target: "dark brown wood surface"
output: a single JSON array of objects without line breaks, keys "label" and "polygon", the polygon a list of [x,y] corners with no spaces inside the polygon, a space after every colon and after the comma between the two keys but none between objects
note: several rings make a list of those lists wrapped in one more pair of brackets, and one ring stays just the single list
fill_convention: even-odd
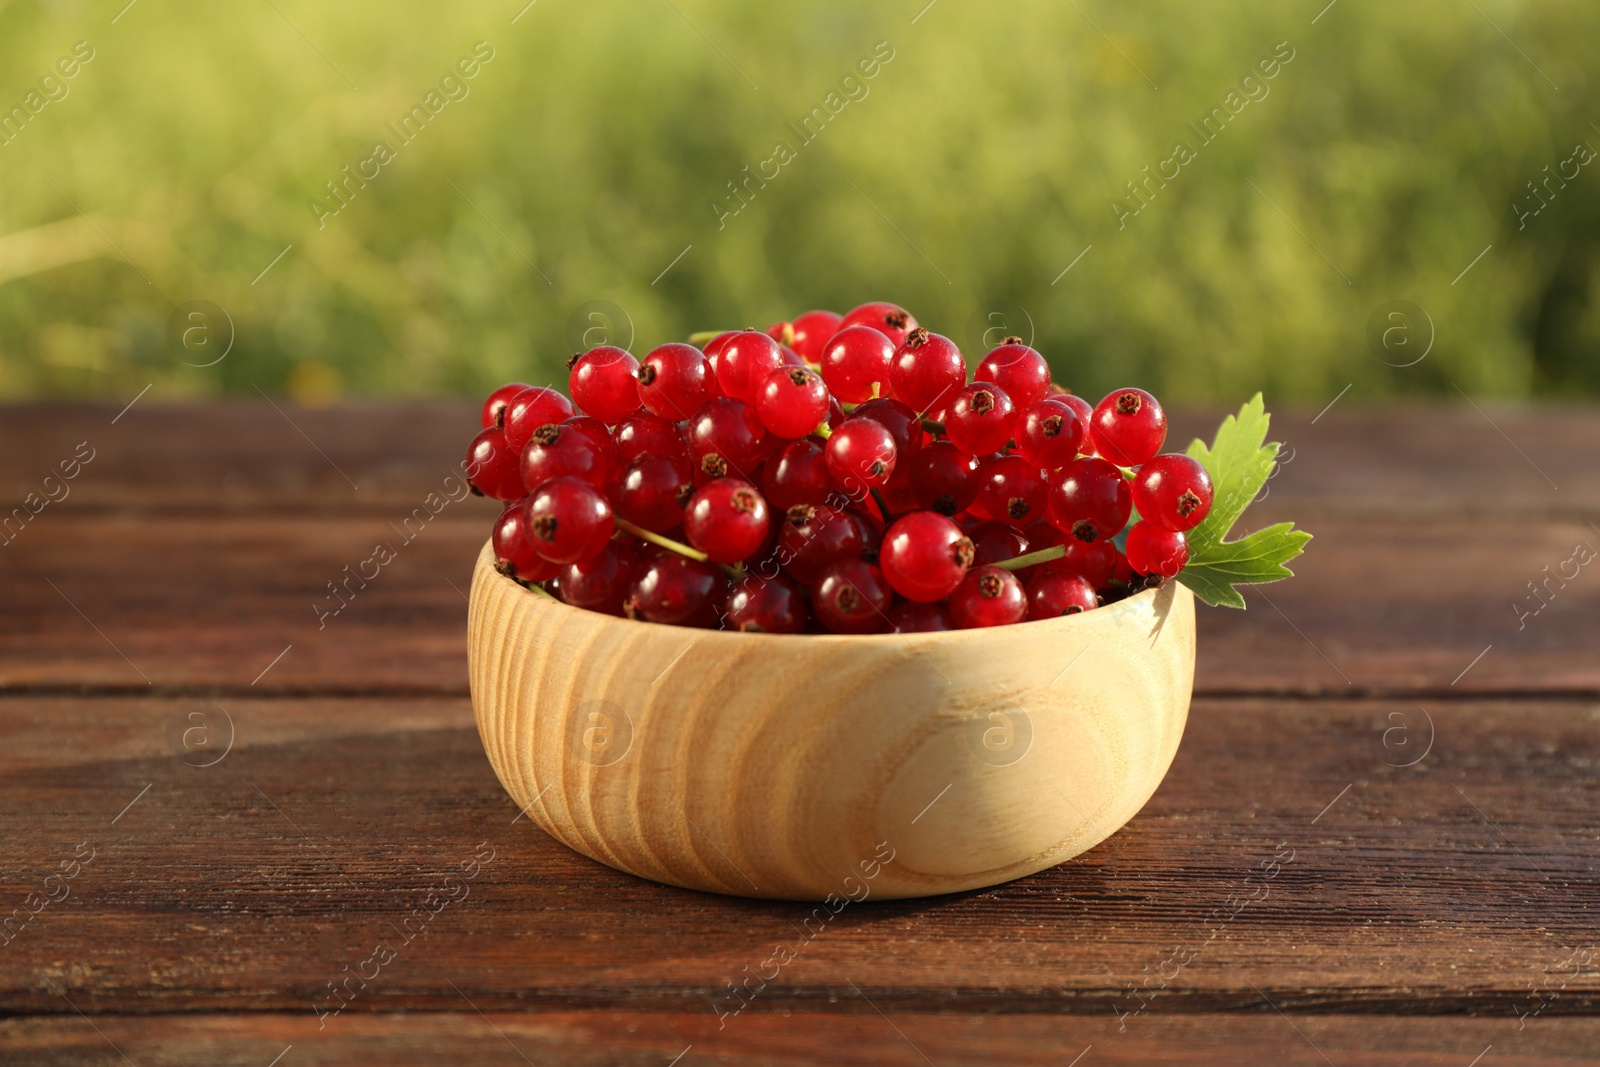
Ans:
[{"label": "dark brown wood surface", "polygon": [[[575,855],[520,819],[483,758],[466,695],[464,590],[494,505],[453,500],[428,522],[403,520],[448,482],[474,415],[469,405],[303,410],[268,404],[166,408],[144,400],[113,423],[117,407],[0,410],[0,506],[16,506],[85,441],[95,450],[62,497],[10,532],[0,552],[0,917],[0,1062],[177,1064],[472,1063],[977,1063],[1580,1063],[1600,1059],[1600,569],[1530,592],[1583,546],[1600,548],[1600,412],[1353,408],[1278,417],[1274,432],[1295,449],[1248,523],[1293,518],[1316,535],[1294,581],[1264,588],[1245,613],[1202,610],[1196,698],[1184,744],[1161,790],[1127,828],[1077,860],[1001,888],[931,900],[851,905],[744,1007],[728,991],[798,933],[803,906],[699,895],[640,881]],[[381,540],[398,556],[337,615],[319,621],[314,604]],[[480,847],[494,858],[407,943],[398,928]],[[341,1010],[328,985],[362,968],[380,942],[395,953]],[[1176,420],[1174,440],[1210,430],[1214,414]],[[1265,885],[1244,880],[1276,857],[1279,869]]]}]

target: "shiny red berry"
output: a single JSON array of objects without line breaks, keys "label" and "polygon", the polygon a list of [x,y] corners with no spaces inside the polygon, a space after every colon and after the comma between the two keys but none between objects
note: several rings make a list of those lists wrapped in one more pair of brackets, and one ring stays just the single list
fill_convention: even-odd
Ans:
[{"label": "shiny red berry", "polygon": [[811,363],[819,363],[822,351],[827,342],[841,328],[842,316],[828,310],[813,310],[796,317],[791,323],[793,334],[791,346],[798,354]]},{"label": "shiny red berry", "polygon": [[878,633],[888,628],[887,614],[892,602],[892,591],[879,568],[860,560],[845,560],[830,564],[820,573],[813,591],[813,610],[823,626],[834,633],[849,634]]},{"label": "shiny red berry", "polygon": [[696,492],[684,512],[683,524],[686,537],[693,547],[705,553],[715,562],[734,563],[747,559],[761,549],[769,533],[770,519],[767,503],[755,487],[742,479],[724,478],[707,483]]},{"label": "shiny red berry", "polygon": [[1199,462],[1184,454],[1174,453],[1158,455],[1141,466],[1131,485],[1133,502],[1142,519],[1169,530],[1181,532],[1194,528],[1209,514],[1213,500],[1213,488],[1208,473]]},{"label": "shiny red berry", "polygon": [[535,431],[541,426],[553,423],[561,423],[574,416],[575,410],[568,398],[555,390],[542,387],[531,387],[513,397],[508,403],[503,414],[503,424],[508,444],[520,454]]},{"label": "shiny red berry", "polygon": [[1044,470],[1053,470],[1073,461],[1079,453],[1085,437],[1086,427],[1073,406],[1059,397],[1047,397],[1024,409],[1015,427],[1016,451],[1035,466]]},{"label": "shiny red berry", "polygon": [[567,476],[587,482],[605,492],[617,478],[621,468],[611,438],[604,437],[597,441],[589,434],[568,425],[546,424],[535,431],[521,457],[521,477],[530,492],[536,491],[544,483],[552,478]]},{"label": "shiny red berry", "polygon": [[1079,446],[1079,454],[1084,455],[1097,456],[1090,431],[1094,409],[1092,405],[1082,397],[1075,394],[1051,394],[1051,399],[1059,400],[1071,407],[1078,416],[1083,428],[1082,440]]},{"label": "shiny red berry", "polygon": [[1026,409],[1046,396],[1051,383],[1049,367],[1041,354],[1015,337],[1009,337],[987,355],[974,372],[974,379],[991,382],[1001,387],[1019,410]]},{"label": "shiny red berry", "polygon": [[825,459],[831,474],[848,496],[857,500],[871,489],[880,487],[887,483],[895,468],[897,453],[893,436],[882,424],[870,419],[848,419],[826,440]]},{"label": "shiny red berry", "polygon": [[917,322],[905,309],[888,302],[870,302],[858,306],[843,316],[839,329],[857,326],[866,326],[877,330],[882,333],[892,342],[891,349],[903,344],[909,332],[917,327]]},{"label": "shiny red berry", "polygon": [[688,467],[688,451],[683,429],[678,423],[652,414],[647,411],[638,411],[619,422],[611,435],[619,461],[625,464],[648,452],[658,453],[681,461]]},{"label": "shiny red berry", "polygon": [[571,477],[558,477],[545,482],[526,502],[526,517],[529,540],[540,556],[554,563],[567,564],[591,558],[603,551],[614,530],[613,511],[605,495],[588,483]]},{"label": "shiny red berry", "polygon": [[799,505],[789,508],[779,529],[776,560],[794,579],[804,585],[812,585],[823,568],[837,561],[853,559],[859,560],[868,543],[868,532],[851,513],[825,505]]},{"label": "shiny red berry", "polygon": [[845,403],[860,403],[872,397],[874,383],[885,381],[895,346],[884,333],[868,326],[849,326],[842,329],[829,340],[823,351],[820,363],[822,377],[833,396]]},{"label": "shiny red berry", "polygon": [[699,410],[689,424],[689,449],[697,477],[709,479],[731,476],[748,479],[757,472],[769,449],[771,438],[757,411],[748,404],[730,397],[719,397],[709,402]]},{"label": "shiny red berry", "polygon": [[984,462],[980,476],[980,489],[972,508],[978,516],[1020,526],[1041,517],[1045,511],[1047,485],[1039,468],[1020,455],[1010,454],[993,456]]},{"label": "shiny red berry", "polygon": [[683,523],[684,510],[694,493],[693,479],[679,461],[658,453],[644,453],[629,464],[621,475],[616,498],[616,513],[625,519],[649,531],[664,533]]},{"label": "shiny red berry", "polygon": [[711,628],[716,627],[726,582],[717,564],[694,560],[673,552],[662,551],[647,555],[638,570],[623,606],[625,615],[630,618],[666,624]]},{"label": "shiny red berry", "polygon": [[805,630],[810,615],[806,601],[792,582],[781,576],[766,577],[750,576],[736,582],[728,598],[725,613],[725,625],[727,629],[743,632],[781,634],[797,634]]},{"label": "shiny red berry", "polygon": [[809,439],[789,442],[768,460],[763,469],[763,492],[772,508],[781,513],[798,504],[822,504],[840,492],[827,466],[823,449]]},{"label": "shiny red berry", "polygon": [[1109,540],[1084,541],[1067,534],[1064,541],[1065,555],[1058,559],[1050,561],[1033,568],[1036,572],[1079,576],[1096,590],[1104,588],[1111,581],[1119,554],[1113,542]]},{"label": "shiny red berry", "polygon": [[536,553],[526,531],[524,501],[519,500],[508,504],[496,521],[492,535],[493,550],[496,557],[496,569],[508,576],[527,582],[544,582],[559,574],[560,566],[545,560]]},{"label": "shiny red berry", "polygon": [[1142,521],[1133,525],[1128,534],[1125,549],[1129,565],[1136,573],[1171,578],[1183,568],[1189,558],[1186,536],[1181,532],[1164,529],[1150,522]]},{"label": "shiny red berry", "polygon": [[716,379],[722,393],[752,406],[757,403],[763,385],[770,374],[785,364],[777,342],[761,331],[742,331],[723,345],[716,363]]},{"label": "shiny red berry", "polygon": [[508,445],[503,429],[492,426],[481,431],[471,442],[466,456],[465,469],[470,486],[480,494],[504,501],[519,499],[527,493],[520,474],[517,453]]},{"label": "shiny red berry", "polygon": [[922,427],[920,417],[906,404],[895,398],[880,397],[869,400],[861,404],[852,412],[847,415],[846,421],[869,419],[878,423],[890,432],[896,446],[897,468],[906,462],[915,451],[919,449],[927,435]]},{"label": "shiny red berry", "polygon": [[1026,618],[1028,610],[1027,598],[1020,582],[1010,571],[991,566],[972,569],[949,598],[949,610],[957,629],[964,629],[1006,625],[1022,621]]},{"label": "shiny red berry", "polygon": [[1105,459],[1081,457],[1050,475],[1048,514],[1051,521],[1060,529],[1083,541],[1109,540],[1119,533],[1128,520],[1132,506],[1131,491],[1121,472]]},{"label": "shiny red berry", "polygon": [[1090,610],[1098,606],[1098,599],[1093,586],[1084,577],[1044,572],[1027,583],[1028,620],[1048,619]]},{"label": "shiny red berry", "polygon": [[894,395],[917,412],[924,412],[946,405],[966,381],[966,366],[959,348],[949,339],[919,327],[910,331],[903,344],[895,351],[890,367],[888,379]]},{"label": "shiny red berry", "polygon": [[945,431],[949,439],[964,451],[974,455],[985,455],[1004,450],[1011,438],[1017,414],[1010,398],[1002,389],[992,383],[977,380],[959,390],[946,411],[944,421]]},{"label": "shiny red berry", "polygon": [[648,352],[638,369],[637,386],[639,402],[655,416],[675,421],[686,420],[719,392],[715,373],[702,352],[693,346],[685,343],[668,343]]},{"label": "shiny red berry", "polygon": [[557,583],[561,599],[572,606],[616,616],[623,616],[623,602],[630,589],[635,571],[639,565],[639,553],[636,544],[614,539],[597,555],[590,559],[569,564],[560,570]]},{"label": "shiny red berry", "polygon": [[1030,548],[1030,542],[1023,532],[1015,526],[995,521],[972,521],[966,528],[975,550],[973,566],[983,566],[1012,559],[1027,553]]},{"label": "shiny red berry", "polygon": [[501,386],[492,391],[486,399],[481,412],[481,426],[485,428],[497,425],[503,425],[502,421],[505,408],[516,395],[532,387],[525,383],[512,382]]},{"label": "shiny red berry", "polygon": [[953,520],[931,511],[913,511],[897,519],[885,533],[879,553],[879,565],[891,587],[906,599],[921,603],[931,603],[948,597],[962,581],[972,563],[975,549],[972,542]]},{"label": "shiny red berry", "polygon": [[820,375],[806,367],[784,366],[772,372],[762,384],[754,405],[763,422],[771,432],[781,438],[798,439],[813,433],[827,419],[829,404],[829,393]]},{"label": "shiny red berry", "polygon": [[963,451],[948,440],[937,440],[925,444],[903,462],[908,473],[913,497],[917,506],[935,511],[947,516],[957,515],[972,505],[982,485],[979,459]]},{"label": "shiny red berry", "polygon": [[1095,407],[1090,423],[1090,433],[1098,453],[1106,459],[1120,466],[1131,467],[1145,463],[1158,454],[1166,438],[1167,422],[1163,409],[1151,394],[1137,388],[1124,388],[1109,394]]},{"label": "shiny red berry", "polygon": [[639,399],[637,379],[638,362],[631,354],[616,346],[602,345],[569,359],[569,394],[575,404],[587,414],[609,425],[615,424],[639,407]]},{"label": "shiny red berry", "polygon": [[913,602],[902,602],[892,607],[888,613],[891,632],[899,633],[944,632],[955,628],[947,608],[942,604],[921,604]]}]

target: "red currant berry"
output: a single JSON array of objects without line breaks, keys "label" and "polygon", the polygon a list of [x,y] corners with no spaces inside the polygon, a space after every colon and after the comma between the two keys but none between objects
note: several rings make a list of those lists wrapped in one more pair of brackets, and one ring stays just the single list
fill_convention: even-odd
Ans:
[{"label": "red currant berry", "polygon": [[842,316],[828,310],[813,310],[796,317],[791,324],[793,335],[791,347],[808,362],[815,363],[820,362],[822,352],[829,339],[841,328]]},{"label": "red currant berry", "polygon": [[976,380],[962,388],[955,396],[946,412],[944,424],[947,437],[962,450],[974,455],[985,455],[1003,450],[1010,440],[1017,414],[1008,395],[995,384]]},{"label": "red currant berry", "polygon": [[941,604],[922,604],[911,602],[901,602],[889,610],[890,629],[896,633],[941,632],[954,629],[954,624],[946,607]]},{"label": "red currant berry", "polygon": [[520,474],[517,454],[507,443],[503,429],[491,426],[481,431],[470,444],[465,463],[465,469],[470,487],[479,494],[506,501],[518,499],[527,493]]},{"label": "red currant berry", "polygon": [[904,343],[895,351],[889,370],[888,380],[895,396],[916,411],[922,412],[948,403],[966,381],[966,366],[959,348],[949,339],[919,327],[910,331]]},{"label": "red currant berry", "polygon": [[627,466],[621,477],[617,494],[616,511],[621,517],[647,530],[663,534],[683,523],[684,509],[695,492],[692,479],[678,461],[658,453],[644,453]]},{"label": "red currant berry", "polygon": [[1028,408],[1046,396],[1050,383],[1049,367],[1042,355],[1016,337],[1008,337],[985,357],[974,373],[975,380],[991,382],[1001,387],[1019,410]]},{"label": "red currant berry", "polygon": [[892,342],[891,350],[903,344],[909,332],[917,327],[917,322],[907,311],[896,305],[884,302],[869,302],[853,309],[843,317],[839,326],[840,330],[855,326],[868,326],[882,333]]},{"label": "red currant berry", "polygon": [[1028,602],[1020,581],[1009,571],[993,566],[972,569],[948,600],[951,617],[958,629],[964,629],[1006,625],[1023,621],[1027,616]]},{"label": "red currant berry", "polygon": [[722,349],[743,331],[726,331],[717,335],[702,348],[703,353],[715,372]]},{"label": "red currant berry", "polygon": [[526,516],[529,539],[540,556],[554,563],[568,564],[592,558],[604,549],[615,529],[612,509],[604,494],[588,483],[575,478],[559,477],[545,482],[526,502]]},{"label": "red currant berry", "polygon": [[770,522],[768,504],[753,485],[740,479],[724,478],[710,482],[695,493],[684,513],[683,525],[688,542],[716,562],[733,563],[747,559],[761,549],[767,538]]},{"label": "red currant berry", "polygon": [[1090,429],[1094,408],[1085,399],[1075,394],[1065,393],[1051,397],[1070,406],[1078,416],[1083,428],[1082,440],[1079,446],[1079,454],[1091,456],[1098,454],[1095,450]]},{"label": "red currant berry", "polygon": [[972,521],[967,528],[968,535],[974,545],[974,566],[983,566],[1012,559],[1027,553],[1030,548],[1030,542],[1020,529],[1012,525],[994,521]]},{"label": "red currant berry", "polygon": [[978,458],[962,451],[948,440],[937,440],[922,446],[905,461],[914,500],[918,507],[927,508],[947,516],[957,515],[972,505],[982,484],[980,476],[981,463]]},{"label": "red currant berry", "polygon": [[[562,427],[584,434],[598,445],[603,446],[609,445],[614,449],[611,432],[607,425],[594,417],[586,415],[575,415],[561,422]],[[635,409],[635,414],[644,413],[642,409]]]},{"label": "red currant berry", "polygon": [[637,377],[639,402],[654,415],[674,421],[687,419],[718,393],[715,374],[702,352],[690,344],[670,343],[657,347],[648,353],[639,368]]},{"label": "red currant berry", "polygon": [[783,365],[787,367],[806,367],[808,365],[804,358],[788,346],[780,344],[779,349],[783,361]]},{"label": "red currant berry", "polygon": [[1062,399],[1048,396],[1024,410],[1015,428],[1016,451],[1039,469],[1052,470],[1071,462],[1076,458],[1083,444],[1086,428],[1074,408]]},{"label": "red currant berry", "polygon": [[1044,515],[1047,485],[1038,468],[1020,455],[997,455],[985,461],[982,469],[979,494],[971,509],[979,516],[1020,526]]},{"label": "red currant berry", "polygon": [[1188,560],[1188,547],[1185,535],[1181,532],[1164,529],[1151,522],[1141,521],[1133,525],[1128,534],[1125,550],[1130,567],[1137,573],[1172,578],[1181,570]]},{"label": "red currant berry", "polygon": [[727,629],[753,633],[796,634],[804,631],[809,618],[809,611],[805,600],[792,582],[781,576],[767,578],[752,576],[737,581],[727,601],[724,624]]},{"label": "red currant berry", "polygon": [[1057,527],[1084,541],[1109,540],[1119,533],[1128,520],[1132,506],[1131,493],[1126,480],[1115,466],[1100,458],[1079,458],[1050,475],[1048,516]]},{"label": "red currant berry", "polygon": [[728,397],[719,397],[709,402],[699,410],[689,424],[689,446],[697,477],[702,475],[709,479],[731,476],[748,478],[757,472],[770,447],[771,439],[756,410],[744,402]]},{"label": "red currant berry", "polygon": [[777,342],[760,331],[742,331],[722,346],[716,365],[716,379],[723,394],[753,406],[757,403],[762,387],[769,375],[785,364]]},{"label": "red currant berry", "polygon": [[1135,576],[1125,554],[1118,550],[1111,577],[1107,584],[1116,583],[1127,586],[1132,584]]},{"label": "red currant berry", "polygon": [[518,500],[507,505],[495,523],[492,536],[493,549],[496,557],[496,569],[507,576],[527,582],[543,582],[555,577],[560,569],[559,565],[548,562],[536,553],[526,531],[524,501]]},{"label": "red currant berry", "polygon": [[625,464],[648,452],[658,453],[680,461],[688,468],[688,452],[683,430],[678,423],[641,411],[627,417],[615,426],[612,438],[619,461]]},{"label": "red currant berry", "polygon": [[831,474],[848,496],[857,500],[871,489],[880,487],[887,483],[894,470],[897,454],[894,439],[887,428],[872,419],[848,419],[828,438],[825,448],[825,459]]},{"label": "red currant berry", "polygon": [[590,559],[570,564],[561,569],[557,584],[562,600],[574,607],[622,617],[624,600],[631,587],[633,576],[639,564],[637,545],[619,540],[611,540],[601,553]]},{"label": "red currant berry", "polygon": [[1124,467],[1139,466],[1156,456],[1165,440],[1167,428],[1166,414],[1154,397],[1141,389],[1127,388],[1110,393],[1096,406],[1090,421],[1090,433],[1098,453],[1107,460]]},{"label": "red currant berry", "polygon": [[827,467],[822,448],[810,440],[789,442],[767,462],[763,469],[763,490],[771,508],[782,512],[800,504],[823,504],[839,491]]},{"label": "red currant berry", "polygon": [[880,549],[879,564],[886,579],[895,592],[911,601],[929,603],[947,598],[963,580],[974,558],[974,544],[951,519],[931,511],[913,511],[897,519],[887,530]]},{"label": "red currant berry", "polygon": [[1029,620],[1046,619],[1088,611],[1098,606],[1098,599],[1093,588],[1087,580],[1078,576],[1053,573],[1044,573],[1034,578],[1026,588]]},{"label": "red currant berry", "polygon": [[1213,488],[1208,473],[1199,462],[1184,454],[1161,454],[1143,464],[1132,483],[1132,500],[1142,519],[1169,530],[1181,532],[1194,528],[1209,514],[1213,500]]},{"label": "red currant berry", "polygon": [[825,566],[841,560],[859,559],[868,542],[867,532],[850,513],[824,505],[799,505],[789,508],[779,529],[777,559],[780,564],[798,583],[811,586]]},{"label": "red currant berry", "polygon": [[789,439],[802,438],[816,431],[828,415],[829,394],[821,376],[806,367],[785,366],[773,371],[762,385],[755,403],[756,409],[766,427],[778,437]]},{"label": "red currant berry", "polygon": [[834,335],[825,346],[820,363],[822,377],[833,396],[844,403],[859,403],[871,398],[874,384],[885,380],[895,346],[882,332],[867,326],[847,326]]},{"label": "red currant berry", "polygon": [[719,619],[719,607],[727,584],[716,564],[694,560],[673,552],[662,551],[647,555],[637,572],[623,606],[625,617],[666,624],[715,628]]},{"label": "red currant berry", "polygon": [[521,478],[531,493],[551,478],[567,476],[587,482],[605,492],[617,478],[620,467],[612,441],[607,436],[598,442],[583,430],[564,425],[548,424],[536,430],[521,456]]},{"label": "red currant berry", "polygon": [[492,391],[486,399],[481,412],[481,426],[485,428],[498,425],[503,426],[503,419],[505,408],[516,395],[532,387],[524,383],[513,382],[501,386]]},{"label": "red currant berry", "polygon": [[568,398],[555,390],[541,387],[531,387],[509,400],[504,412],[503,423],[508,444],[520,454],[535,431],[541,426],[553,423],[561,423],[574,416],[574,408]]},{"label": "red currant berry", "polygon": [[892,591],[879,568],[860,560],[845,560],[830,564],[820,573],[813,592],[813,609],[819,621],[831,632],[845,634],[860,634],[881,632],[888,627],[887,613],[892,603]]},{"label": "red currant berry", "polygon": [[896,445],[897,465],[905,463],[921,446],[926,435],[922,428],[920,419],[912,409],[897,399],[882,397],[863,402],[845,420],[870,419],[884,426],[890,433]]},{"label": "red currant berry", "polygon": [[602,345],[569,359],[569,394],[577,406],[590,415],[609,425],[615,424],[639,407],[639,399],[637,378],[638,362],[630,353],[614,346]]},{"label": "red currant berry", "polygon": [[1074,575],[1081,577],[1097,590],[1105,587],[1111,580],[1119,553],[1111,540],[1085,542],[1067,534],[1064,542],[1065,556],[1039,565],[1033,569],[1039,573]]}]

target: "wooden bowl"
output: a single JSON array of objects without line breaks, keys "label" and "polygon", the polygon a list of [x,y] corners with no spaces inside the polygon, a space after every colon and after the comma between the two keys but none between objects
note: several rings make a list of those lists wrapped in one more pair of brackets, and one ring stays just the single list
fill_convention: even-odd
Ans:
[{"label": "wooden bowl", "polygon": [[471,692],[481,737],[496,774],[518,805],[545,831],[585,856],[647,879],[723,894],[801,900],[917,897],[991,886],[1061,863],[1107,838],[1143,806],[1165,775],[1180,741],[1191,696],[1194,658],[1193,594],[1175,582],[1085,614],[1000,628],[911,635],[802,636],[706,631],[625,620],[577,609],[523,588],[495,571],[488,544],[475,567],[469,614]]}]

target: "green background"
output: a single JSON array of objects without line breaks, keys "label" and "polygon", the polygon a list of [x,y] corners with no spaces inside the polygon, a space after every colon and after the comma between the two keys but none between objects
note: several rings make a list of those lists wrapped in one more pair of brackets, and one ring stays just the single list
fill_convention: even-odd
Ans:
[{"label": "green background", "polygon": [[[1032,336],[1063,383],[1085,394],[1144,383],[1172,400],[1237,402],[1260,388],[1272,403],[1322,404],[1349,384],[1352,397],[1591,395],[1600,390],[1599,159],[1520,223],[1513,205],[1582,143],[1599,147],[1600,6],[1586,0],[1286,3],[957,2],[739,4],[718,0],[434,4],[260,0],[212,5],[98,2],[0,3],[0,108],[16,106],[80,39],[96,54],[0,153],[0,397],[126,397],[153,381],[159,397],[283,391],[308,404],[350,395],[476,394],[509,377],[546,384],[584,338],[630,341],[635,354],[698,329],[764,324],[806,309],[896,299],[978,359],[986,322]],[[481,40],[494,56],[408,145],[387,130]],[[1283,41],[1295,56],[1209,145],[1186,126],[1217,106]],[[308,203],[384,139],[396,158],[321,227]],[[826,98],[883,41],[894,55],[806,145],[790,126]],[[1182,139],[1197,156],[1121,228],[1112,202]],[[795,155],[735,216],[728,186],[782,143]],[[190,319],[191,300],[225,312]]]}]

